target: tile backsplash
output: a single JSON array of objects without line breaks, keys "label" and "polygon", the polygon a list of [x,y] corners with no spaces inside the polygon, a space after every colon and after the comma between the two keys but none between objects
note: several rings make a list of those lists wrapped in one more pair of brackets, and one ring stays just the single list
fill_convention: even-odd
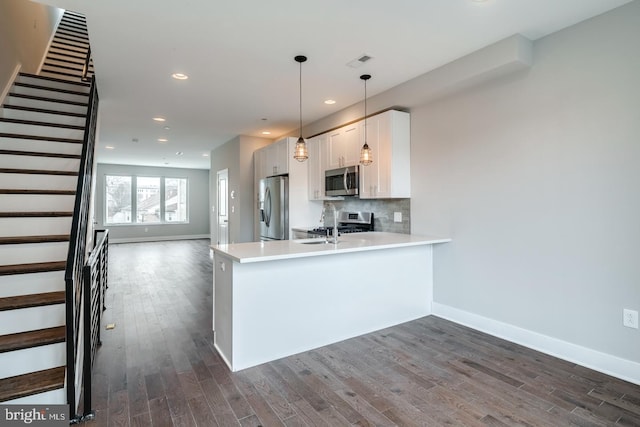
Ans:
[{"label": "tile backsplash", "polygon": [[[335,205],[338,210],[374,212],[374,230],[399,233],[409,234],[411,229],[410,224],[410,199],[360,199],[356,197],[348,197],[343,200],[330,201]],[[402,222],[394,222],[394,212],[400,212],[402,216]],[[324,202],[325,205],[330,202]]]}]

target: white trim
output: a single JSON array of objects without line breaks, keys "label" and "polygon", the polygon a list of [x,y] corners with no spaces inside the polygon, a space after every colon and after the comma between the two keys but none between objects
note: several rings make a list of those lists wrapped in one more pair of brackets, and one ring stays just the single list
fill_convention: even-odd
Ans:
[{"label": "white trim", "polygon": [[22,65],[21,63],[17,63],[15,66],[14,70],[10,78],[0,94],[0,104],[1,106],[4,102],[6,96],[9,92],[15,81],[21,69]]},{"label": "white trim", "polygon": [[183,240],[206,239],[210,239],[210,234],[200,234],[198,235],[186,235],[164,236],[141,237],[121,238],[109,238],[109,243],[128,243],[147,242],[160,241]]},{"label": "white trim", "polygon": [[445,319],[533,349],[627,381],[640,385],[640,363],[625,359],[538,333],[462,310],[438,303],[432,302],[432,314]]}]

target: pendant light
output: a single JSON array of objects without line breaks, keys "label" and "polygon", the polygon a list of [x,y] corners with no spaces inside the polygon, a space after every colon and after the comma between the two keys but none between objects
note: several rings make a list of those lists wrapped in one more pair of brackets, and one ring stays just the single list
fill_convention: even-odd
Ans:
[{"label": "pendant light", "polygon": [[307,57],[302,55],[298,55],[293,59],[300,64],[300,76],[299,80],[300,88],[299,92],[300,96],[299,110],[300,114],[300,135],[296,143],[294,153],[294,157],[297,161],[302,162],[308,159],[308,152],[305,140],[302,136],[302,63],[306,61]]},{"label": "pendant light", "polygon": [[367,82],[372,76],[368,74],[364,74],[359,77],[364,81],[364,137],[364,143],[361,149],[360,154],[360,159],[359,163],[365,166],[369,165],[373,162],[372,155],[372,151],[368,145],[367,140],[367,93],[366,86]]}]

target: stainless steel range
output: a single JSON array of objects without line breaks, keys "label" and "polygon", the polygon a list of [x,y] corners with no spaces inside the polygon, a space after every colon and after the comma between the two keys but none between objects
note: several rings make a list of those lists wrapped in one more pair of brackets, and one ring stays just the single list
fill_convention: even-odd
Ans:
[{"label": "stainless steel range", "polygon": [[[364,212],[360,211],[356,212],[342,211],[338,211],[338,233],[341,234],[361,232],[374,231],[374,214],[371,212]],[[306,231],[310,234],[312,234],[324,236],[329,235],[329,236],[333,235],[333,227],[326,227],[319,227]]]}]

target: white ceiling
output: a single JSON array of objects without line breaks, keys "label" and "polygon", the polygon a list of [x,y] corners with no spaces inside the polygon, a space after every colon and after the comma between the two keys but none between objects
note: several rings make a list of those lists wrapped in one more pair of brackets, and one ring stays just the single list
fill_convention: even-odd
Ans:
[{"label": "white ceiling", "polygon": [[[359,76],[366,72],[373,75],[367,86],[369,96],[374,95],[488,45],[517,33],[534,40],[624,4],[632,0],[489,0],[482,2],[466,0],[325,0],[316,2],[301,0],[186,0],[171,2],[164,0],[42,0],[47,4],[84,13],[87,17],[100,98],[101,120],[97,158],[98,162],[209,169],[210,158],[202,156],[237,135],[263,136],[262,131],[269,130],[273,138],[298,129],[299,66],[292,58],[302,53],[310,58],[303,66],[303,122],[311,122],[363,100],[363,87]],[[359,69],[345,65],[363,54],[374,57]],[[176,72],[187,73],[190,79],[176,82],[170,75]],[[151,119],[155,116],[166,116],[167,122],[161,125]],[[337,100],[332,106],[322,103],[327,98]],[[157,138],[168,138],[168,143],[158,143]]]}]

